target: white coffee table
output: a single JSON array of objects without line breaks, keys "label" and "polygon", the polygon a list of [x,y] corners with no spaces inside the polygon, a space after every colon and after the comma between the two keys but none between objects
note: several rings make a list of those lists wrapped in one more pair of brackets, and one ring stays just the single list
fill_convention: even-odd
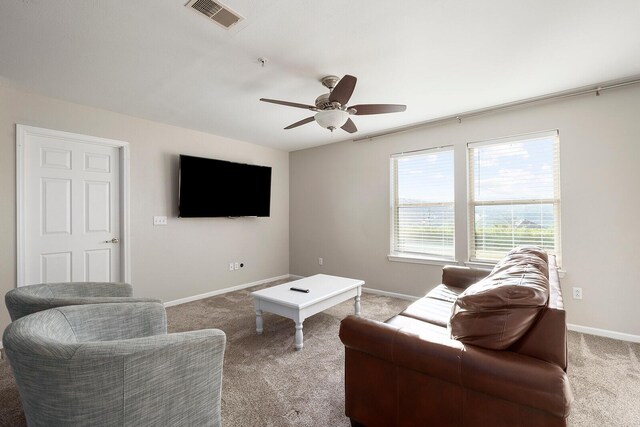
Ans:
[{"label": "white coffee table", "polygon": [[[295,330],[294,345],[296,350],[301,350],[303,346],[303,323],[305,319],[351,298],[354,298],[354,309],[356,315],[360,315],[360,305],[361,287],[365,282],[360,280],[320,274],[250,293],[254,298],[256,317],[256,334],[263,334],[263,311],[273,313],[291,319],[295,322]],[[290,290],[291,287],[309,289],[309,293],[298,292]]]}]

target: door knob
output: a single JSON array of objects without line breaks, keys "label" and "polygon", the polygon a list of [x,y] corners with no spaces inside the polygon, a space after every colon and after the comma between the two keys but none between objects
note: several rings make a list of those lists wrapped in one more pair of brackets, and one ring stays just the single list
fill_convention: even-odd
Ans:
[{"label": "door knob", "polygon": [[114,238],[110,240],[106,240],[105,243],[115,243],[113,244],[119,243],[119,239],[118,238]]}]

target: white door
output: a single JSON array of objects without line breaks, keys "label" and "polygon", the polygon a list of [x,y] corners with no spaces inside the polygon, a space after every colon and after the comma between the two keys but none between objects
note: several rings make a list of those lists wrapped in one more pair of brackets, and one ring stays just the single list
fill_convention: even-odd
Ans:
[{"label": "white door", "polygon": [[94,143],[96,138],[39,129],[31,132],[22,132],[21,139],[23,156],[22,175],[22,211],[23,254],[23,279],[21,285],[58,282],[81,281],[109,282],[124,280],[121,276],[120,231],[120,155],[118,147]]}]

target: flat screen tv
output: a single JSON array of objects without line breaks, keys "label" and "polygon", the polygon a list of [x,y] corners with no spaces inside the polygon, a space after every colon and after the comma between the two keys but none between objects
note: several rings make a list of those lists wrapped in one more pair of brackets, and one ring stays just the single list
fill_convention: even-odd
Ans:
[{"label": "flat screen tv", "polygon": [[179,217],[242,217],[246,216],[265,217],[270,217],[271,171],[271,167],[252,165],[185,155],[180,155],[179,182]]}]

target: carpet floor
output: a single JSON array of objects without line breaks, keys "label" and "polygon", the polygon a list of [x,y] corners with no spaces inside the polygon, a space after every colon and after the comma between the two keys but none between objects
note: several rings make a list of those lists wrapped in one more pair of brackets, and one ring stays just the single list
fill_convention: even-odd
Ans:
[{"label": "carpet floor", "polygon": [[[338,337],[339,321],[353,311],[353,303],[348,301],[304,321],[304,349],[298,352],[293,349],[294,326],[292,321],[269,313],[264,313],[264,331],[262,335],[255,334],[255,316],[250,292],[283,282],[281,281],[167,308],[169,332],[176,332],[209,328],[222,329],[228,335],[223,374],[222,409],[224,427],[249,426],[319,426],[346,427],[350,425],[344,414],[344,384],[343,379],[344,349]],[[569,376],[575,399],[569,421],[570,426],[640,426],[640,345],[621,341],[569,332]],[[7,361],[0,362],[0,426],[26,426],[16,386]],[[403,300],[371,294],[362,294],[362,315],[368,318],[384,320],[403,310],[410,303]]]}]

